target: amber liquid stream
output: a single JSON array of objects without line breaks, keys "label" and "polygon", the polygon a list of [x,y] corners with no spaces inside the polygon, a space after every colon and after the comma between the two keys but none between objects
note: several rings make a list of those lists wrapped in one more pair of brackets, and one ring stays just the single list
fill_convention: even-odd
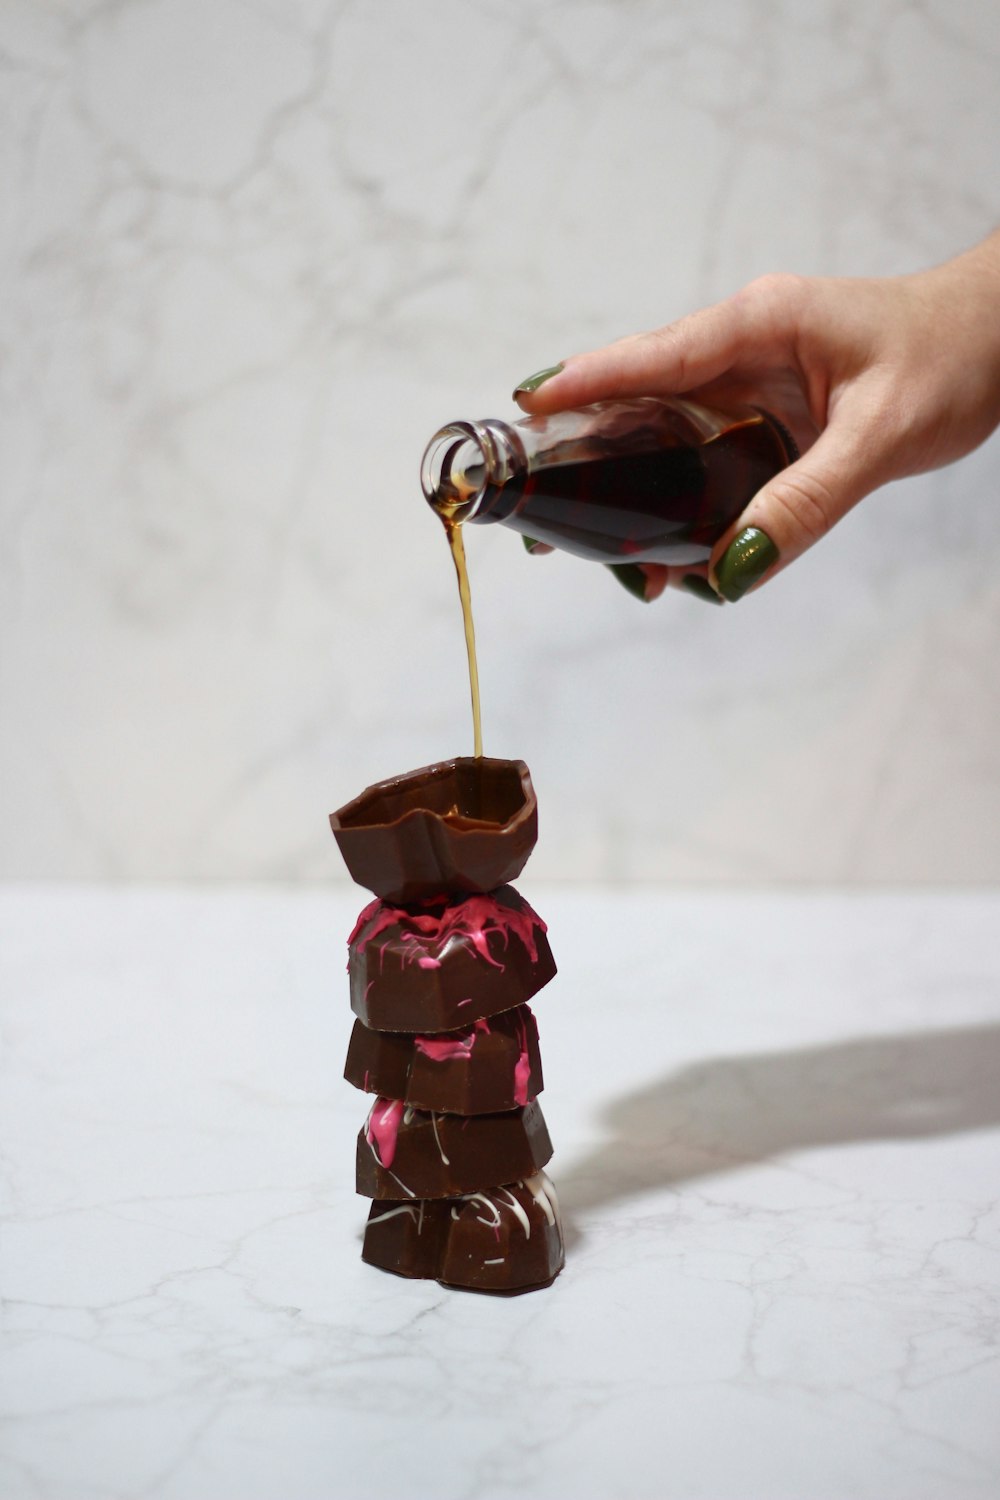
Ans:
[{"label": "amber liquid stream", "polygon": [[461,525],[451,517],[442,515],[443,520],[456,572],[463,615],[472,708],[474,740],[474,754],[478,759],[483,756],[480,697],[474,626],[471,605],[471,599],[465,551]]}]

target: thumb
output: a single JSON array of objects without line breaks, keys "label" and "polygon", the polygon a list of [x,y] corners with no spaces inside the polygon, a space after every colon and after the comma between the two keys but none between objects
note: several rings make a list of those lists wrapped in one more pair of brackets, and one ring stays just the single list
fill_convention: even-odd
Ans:
[{"label": "thumb", "polygon": [[736,602],[751,589],[780,570],[819,540],[861,499],[881,482],[871,448],[862,427],[839,419],[827,427],[803,457],[779,473],[760,490],[741,515],[715,544],[709,563],[709,578],[719,595],[728,602]]}]

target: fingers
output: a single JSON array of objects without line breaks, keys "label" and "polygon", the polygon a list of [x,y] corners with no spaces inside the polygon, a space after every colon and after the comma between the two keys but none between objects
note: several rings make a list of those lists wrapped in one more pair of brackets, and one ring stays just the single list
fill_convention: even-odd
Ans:
[{"label": "fingers", "polygon": [[647,603],[657,600],[669,587],[681,590],[699,599],[717,606],[725,603],[708,582],[703,564],[696,568],[688,566],[671,566],[644,563],[640,564],[608,564],[609,570],[629,593]]},{"label": "fingers", "polygon": [[[616,580],[628,593],[646,603],[651,603],[660,597],[669,586],[682,590],[699,599],[717,606],[725,602],[710,584],[705,575],[705,566],[670,566],[647,563],[638,564],[618,563],[605,565]],[[557,549],[526,536],[521,536],[526,550],[532,556],[546,555]]]},{"label": "fingers", "polygon": [[620,563],[606,565],[611,573],[630,594],[646,603],[652,602],[663,592],[667,585],[670,571],[667,567],[656,564],[636,564]]},{"label": "fingers", "polygon": [[803,553],[830,530],[861,499],[890,476],[870,421],[853,422],[847,413],[829,426],[803,458],[778,474],[757,495],[716,544],[707,568],[623,563],[608,566],[617,579],[634,596],[650,603],[671,585],[708,602],[735,602]]},{"label": "fingers", "polygon": [[630,336],[599,350],[573,356],[561,365],[523,382],[514,392],[514,398],[524,410],[539,414],[598,401],[642,395],[663,395],[688,389],[718,377],[731,365],[740,343],[739,318],[731,304],[724,303],[652,332]]},{"label": "fingers", "polygon": [[623,338],[600,349],[576,355],[525,378],[514,390],[513,396],[524,411],[539,415],[596,401],[645,395],[663,396],[695,389],[720,378],[736,363],[752,363],[787,346],[800,312],[803,283],[796,277],[769,277],[760,279],[728,299],[655,330]]},{"label": "fingers", "polygon": [[[608,570],[629,593],[645,602],[651,602],[661,594],[667,586],[671,570],[665,566],[654,564],[636,564],[620,563],[606,565]],[[552,553],[556,548],[523,534],[522,541],[529,556],[542,556]],[[704,586],[709,589],[707,581]]]},{"label": "fingers", "polygon": [[720,599],[734,603],[807,550],[868,492],[914,467],[913,431],[926,427],[913,394],[899,389],[897,338],[887,337],[869,284],[780,275],[761,278],[727,300],[652,332],[633,336],[550,367],[520,383],[514,394],[522,409],[537,416],[601,400],[694,393],[694,399],[751,400],[779,412],[798,438],[802,456],[763,487],[714,547],[708,567],[655,569],[645,565],[617,565],[619,579],[647,601],[672,585],[707,598],[706,581]]},{"label": "fingers", "polygon": [[714,547],[708,568],[709,581],[723,599],[733,603],[806,551],[832,528],[857,502],[883,481],[874,445],[861,424],[856,425],[847,417],[828,426],[805,456],[775,476],[756,496]]},{"label": "fingers", "polygon": [[[606,565],[608,570],[629,593],[644,602],[651,602],[660,596],[670,582],[671,568],[656,564],[636,564],[620,563]],[[522,535],[523,545],[530,556],[543,556],[557,550],[550,545],[539,541],[526,535]],[[718,603],[719,601],[706,581],[699,578],[698,582]]]}]

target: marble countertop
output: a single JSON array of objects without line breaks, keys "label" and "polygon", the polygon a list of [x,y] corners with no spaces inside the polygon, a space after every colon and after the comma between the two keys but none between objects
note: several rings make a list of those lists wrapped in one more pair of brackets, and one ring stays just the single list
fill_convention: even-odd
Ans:
[{"label": "marble countertop", "polygon": [[349,1029],[343,942],[364,897],[358,890],[15,888],[2,892],[3,1339],[0,1492],[5,1499],[356,1500],[586,1500],[994,1500],[1000,1485],[1000,1205],[1000,894],[755,894],[538,888],[523,880],[521,890],[546,918],[561,973],[536,1001],[548,1084],[542,1097],[567,1228],[568,1266],[551,1290],[515,1299],[487,1299],[383,1275],[358,1259],[366,1205],[353,1194],[354,1143],[366,1102],[340,1078]]}]

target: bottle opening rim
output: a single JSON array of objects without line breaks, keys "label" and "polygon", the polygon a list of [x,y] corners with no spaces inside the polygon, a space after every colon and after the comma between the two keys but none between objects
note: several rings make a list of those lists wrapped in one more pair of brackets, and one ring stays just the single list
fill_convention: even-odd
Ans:
[{"label": "bottle opening rim", "polygon": [[[481,503],[486,491],[491,465],[491,450],[493,446],[486,424],[478,422],[454,421],[440,428],[427,445],[421,463],[420,477],[423,494],[428,503],[443,519],[458,523],[464,522],[473,516]],[[471,483],[470,472],[475,468],[479,469],[478,482]],[[459,459],[464,450],[468,450],[467,458]]]}]

